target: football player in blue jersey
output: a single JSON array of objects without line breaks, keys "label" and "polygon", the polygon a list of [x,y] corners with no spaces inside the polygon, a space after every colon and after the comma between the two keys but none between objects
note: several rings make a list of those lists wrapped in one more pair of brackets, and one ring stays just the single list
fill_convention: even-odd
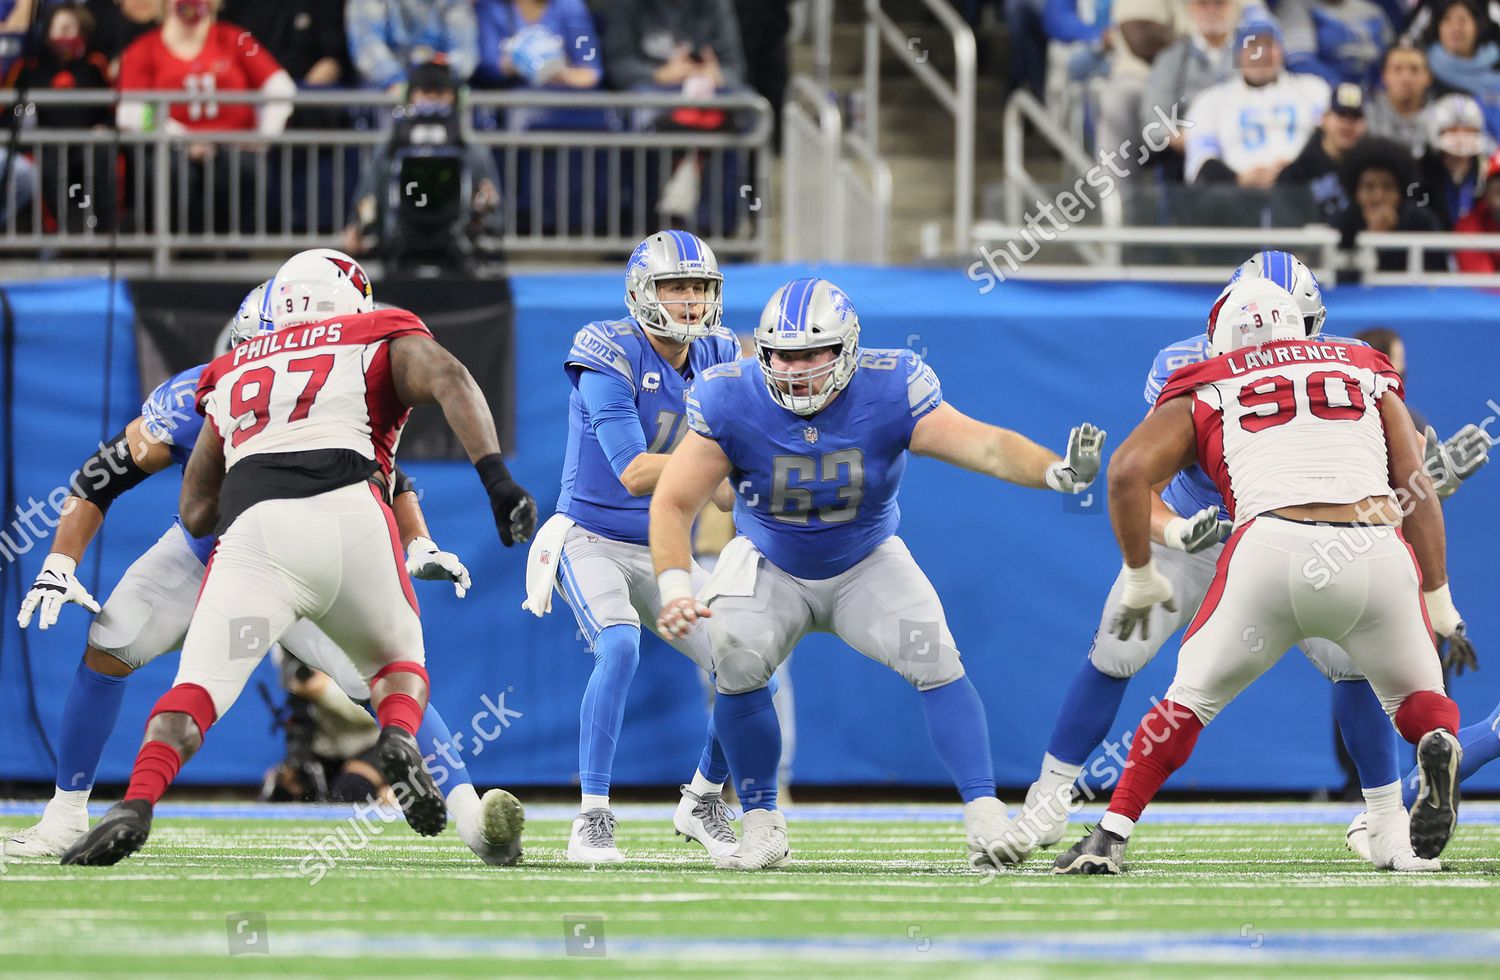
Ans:
[{"label": "football player in blue jersey", "polygon": [[[919,690],[930,738],[962,795],[970,862],[994,866],[1021,861],[1028,850],[996,794],[989,733],[982,702],[966,674],[936,592],[896,533],[899,522],[897,496],[909,451],[1025,486],[1080,493],[1099,473],[1104,432],[1086,424],[1072,430],[1065,460],[1018,434],[968,418],[946,402],[933,369],[909,349],[860,349],[858,316],[848,296],[829,281],[808,278],[791,281],[772,297],[754,334],[756,356],[704,371],[686,398],[690,431],[667,464],[651,508],[651,547],[662,600],[658,628],[669,635],[694,636],[705,617],[716,677],[715,726],[733,770],[745,813],[740,846],[715,862],[722,868],[752,870],[782,866],[791,857],[784,816],[776,809],[780,734],[768,682],[799,640],[810,631],[832,632],[865,655],[894,669]],[[695,598],[691,574],[689,533],[693,516],[727,479],[735,489],[737,536],[725,549],[706,588]]]},{"label": "football player in blue jersey", "polygon": [[[582,795],[580,815],[573,821],[567,851],[568,860],[591,863],[617,862],[624,859],[615,842],[616,820],[609,805],[609,789],[627,694],[639,662],[641,621],[654,626],[659,599],[647,544],[648,507],[664,465],[687,429],[683,395],[704,370],[740,357],[738,340],[721,324],[723,279],[712,250],[692,233],[664,230],[639,243],[627,265],[625,299],[629,317],[590,323],[577,332],[563,365],[571,385],[568,444],[557,512],[537,534],[528,563],[526,608],[541,616],[548,612],[554,588],[571,607],[596,660],[580,709],[579,775]],[[673,823],[677,832],[702,844],[716,859],[737,846],[722,788],[728,769],[711,729],[693,781],[684,785]],[[709,666],[706,637],[683,639],[660,635],[704,668]],[[720,501],[728,507],[727,486]]]},{"label": "football player in blue jersey", "polygon": [[[1176,607],[1155,607],[1139,631],[1127,631],[1123,638],[1111,629],[1126,581],[1123,571],[1110,589],[1092,645],[1069,687],[1043,759],[1039,778],[1029,789],[1019,824],[1043,848],[1059,842],[1074,804],[1074,788],[1086,761],[1106,738],[1132,676],[1148,663],[1167,639],[1191,620],[1210,586],[1230,523],[1222,498],[1210,478],[1196,464],[1174,477],[1153,503],[1152,552],[1156,567],[1173,583]],[[1418,859],[1412,851],[1398,780],[1396,735],[1377,696],[1340,646],[1322,638],[1303,641],[1301,650],[1333,684],[1334,714],[1357,769],[1371,816],[1375,848],[1364,853],[1377,867],[1403,871],[1438,870],[1438,861]],[[1220,299],[1243,278],[1266,278],[1293,295],[1301,309],[1306,336],[1319,336],[1327,313],[1313,271],[1286,251],[1256,252],[1234,272]],[[1145,399],[1153,407],[1170,374],[1209,356],[1205,332],[1169,345],[1157,354],[1146,384]],[[1464,643],[1461,623],[1443,623],[1435,616],[1433,626],[1454,643]],[[1089,770],[1095,780],[1118,776],[1118,768],[1101,756]]]},{"label": "football player in blue jersey", "polygon": [[[89,831],[87,805],[102,750],[115,726],[130,673],[182,645],[216,537],[192,538],[178,520],[128,568],[102,608],[77,580],[76,567],[116,498],[157,472],[187,463],[204,420],[193,406],[202,364],[173,376],[153,391],[142,406],[142,413],[74,474],[50,554],[20,607],[18,622],[24,630],[34,618],[42,631],[55,624],[64,605],[75,603],[96,614],[82,661],[76,671],[64,705],[54,794],[38,824],[14,834],[2,846],[7,857],[60,856]],[[449,781],[444,790],[464,841],[488,863],[511,864],[520,857],[518,804],[503,790],[492,790],[481,802],[463,766],[448,750],[454,741],[437,710],[429,704],[419,734],[425,755],[439,754],[448,763]],[[410,481],[398,473],[394,508],[408,552],[407,571],[414,577],[451,581],[460,597],[470,585],[469,573],[455,555],[439,550],[430,538]],[[282,642],[304,662],[330,675],[346,695],[357,701],[369,698],[368,687],[349,659],[314,623],[298,622]],[[265,283],[246,296],[226,332],[230,347],[273,329],[263,303]]]}]

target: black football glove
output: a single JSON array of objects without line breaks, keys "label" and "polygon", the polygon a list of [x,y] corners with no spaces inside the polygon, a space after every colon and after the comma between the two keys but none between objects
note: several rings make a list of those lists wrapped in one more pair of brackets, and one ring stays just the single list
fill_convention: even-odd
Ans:
[{"label": "black football glove", "polygon": [[535,501],[511,476],[500,455],[496,453],[480,459],[474,463],[487,492],[498,532],[503,545],[508,547],[529,541],[536,529],[537,513]]},{"label": "black football glove", "polygon": [[1465,623],[1460,622],[1450,635],[1439,638],[1442,644],[1441,665],[1445,672],[1451,668],[1457,676],[1462,676],[1465,670],[1475,671],[1479,669],[1476,650],[1467,636]]}]

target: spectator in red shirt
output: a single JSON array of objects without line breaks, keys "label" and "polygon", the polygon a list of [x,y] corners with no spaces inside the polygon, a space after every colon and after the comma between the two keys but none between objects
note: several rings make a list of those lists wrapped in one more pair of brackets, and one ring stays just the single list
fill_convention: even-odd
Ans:
[{"label": "spectator in red shirt", "polygon": [[[1456,223],[1454,230],[1458,232],[1483,233],[1500,233],[1500,151],[1490,158],[1486,170],[1486,179],[1482,195],[1474,204],[1471,210]],[[1457,250],[1455,256],[1459,270],[1464,272],[1493,274],[1500,271],[1500,251]]]},{"label": "spectator in red shirt", "polygon": [[[181,90],[199,95],[255,91],[277,99],[295,95],[296,83],[249,31],[217,19],[218,0],[170,0],[162,26],[140,37],[121,54],[119,88],[126,93],[135,90]],[[116,118],[122,131],[143,131],[160,124],[173,133],[188,136],[197,133],[236,131],[272,136],[282,134],[292,110],[291,102],[269,102],[260,106],[219,102],[210,98],[172,104],[167,118],[156,120],[146,103],[122,99]],[[254,157],[224,142],[190,141],[184,151],[174,151],[172,174],[179,172],[175,154],[185,151],[189,164],[189,226],[194,232],[202,229],[202,216],[190,213],[201,206],[204,179],[212,180],[217,215],[224,217],[232,191],[240,195],[242,223],[248,227],[253,221],[249,204],[254,201]],[[219,219],[214,227],[223,229],[228,223]]]}]

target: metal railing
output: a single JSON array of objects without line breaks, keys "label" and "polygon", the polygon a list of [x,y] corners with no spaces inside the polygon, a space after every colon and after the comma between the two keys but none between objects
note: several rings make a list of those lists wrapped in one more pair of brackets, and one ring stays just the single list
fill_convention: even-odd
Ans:
[{"label": "metal railing", "polygon": [[864,0],[866,15],[863,84],[866,142],[876,156],[880,151],[880,106],[879,102],[881,45],[883,41],[917,77],[954,120],[954,186],[953,241],[956,252],[971,248],[971,230],[975,204],[975,130],[977,67],[976,41],[972,30],[947,0],[920,0],[952,38],[956,70],[951,84],[929,63],[925,51],[917,52],[921,42],[907,36],[883,8],[880,0]]},{"label": "metal railing", "polygon": [[[1490,274],[1425,270],[1428,252],[1435,252],[1444,254],[1467,250],[1500,253],[1500,233],[1423,232],[1366,232],[1357,234],[1351,267],[1360,272],[1362,282],[1371,285],[1413,285],[1438,286],[1500,287],[1500,273]],[[1405,252],[1405,270],[1382,272],[1378,267],[1380,251]]]},{"label": "metal railing", "polygon": [[[23,162],[0,202],[0,262],[49,272],[50,258],[111,253],[132,269],[143,265],[155,276],[223,253],[282,252],[337,243],[345,228],[357,222],[354,193],[379,148],[386,144],[396,101],[380,92],[299,93],[292,101],[298,109],[321,110],[351,120],[346,129],[289,129],[275,136],[243,131],[173,133],[163,124],[146,131],[56,129],[27,124],[18,137]],[[696,161],[701,191],[690,223],[723,258],[765,259],[771,242],[766,220],[750,208],[750,188],[763,198],[772,189],[760,178],[771,170],[772,110],[764,98],[745,92],[688,103],[674,94],[508,92],[477,93],[466,99],[458,120],[465,144],[491,151],[499,179],[506,254],[565,255],[575,260],[615,258],[659,226],[656,209],[663,185],[684,160]],[[260,105],[270,101],[259,93],[151,92],[130,92],[128,102],[145,103],[155,120],[166,120],[172,105]],[[116,108],[121,94],[107,91],[31,91],[16,112],[23,117],[53,106]],[[683,107],[723,112],[727,124],[717,130],[685,129],[652,123]],[[554,113],[557,128],[479,128],[475,117]],[[35,191],[28,203],[20,199],[28,171]],[[590,114],[588,125],[563,128],[579,114]],[[16,92],[0,90],[0,101],[14,105]],[[386,194],[385,182],[377,178],[371,189]],[[354,128],[361,111],[367,128]]]},{"label": "metal railing", "polygon": [[835,94],[804,74],[791,78],[783,112],[781,229],[783,262],[813,260],[885,263],[893,181],[888,167],[858,134],[846,134]]}]

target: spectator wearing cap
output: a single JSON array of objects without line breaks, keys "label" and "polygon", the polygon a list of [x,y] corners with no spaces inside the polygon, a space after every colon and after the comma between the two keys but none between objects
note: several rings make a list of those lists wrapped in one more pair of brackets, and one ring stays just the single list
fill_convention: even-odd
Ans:
[{"label": "spectator wearing cap", "polygon": [[1415,156],[1420,153],[1427,142],[1422,113],[1429,101],[1433,81],[1425,53],[1421,48],[1399,43],[1387,50],[1382,61],[1380,76],[1381,85],[1370,92],[1365,109],[1369,135],[1392,138],[1409,146]]},{"label": "spectator wearing cap", "polygon": [[1277,11],[1286,35],[1286,64],[1291,71],[1317,74],[1331,85],[1347,82],[1367,83],[1373,75],[1382,53],[1392,40],[1393,30],[1385,12],[1370,0],[1282,0]]},{"label": "spectator wearing cap", "polygon": [[1193,101],[1187,114],[1186,179],[1202,183],[1233,183],[1243,188],[1271,188],[1284,167],[1299,154],[1314,132],[1333,95],[1328,84],[1316,75],[1293,74],[1283,71],[1282,34],[1277,23],[1261,14],[1246,17],[1237,31],[1235,44],[1240,76],[1208,88]]},{"label": "spectator wearing cap", "polygon": [[1452,228],[1460,218],[1471,210],[1479,196],[1483,177],[1483,162],[1494,145],[1485,137],[1483,115],[1476,101],[1467,95],[1453,93],[1439,98],[1426,110],[1425,117],[1428,128],[1428,146],[1419,163],[1417,192],[1423,197],[1443,228]]},{"label": "spectator wearing cap", "polygon": [[1324,113],[1319,129],[1308,141],[1299,155],[1277,177],[1278,186],[1307,187],[1312,197],[1317,221],[1332,224],[1348,204],[1339,169],[1348,152],[1364,137],[1366,130],[1363,90],[1356,83],[1344,82],[1335,88],[1328,111]]},{"label": "spectator wearing cap", "polygon": [[[1200,93],[1212,86],[1230,80],[1236,72],[1233,42],[1238,10],[1237,0],[1188,0],[1185,8],[1190,29],[1185,35],[1159,54],[1151,67],[1142,101],[1142,112],[1138,122],[1141,130],[1157,119],[1155,110],[1158,106],[1171,118],[1187,108]],[[1185,130],[1169,135],[1171,149],[1180,156],[1185,147]]]},{"label": "spectator wearing cap", "polygon": [[[1454,227],[1455,232],[1500,234],[1500,151],[1489,159],[1486,168],[1486,177],[1482,196]],[[1500,251],[1459,250],[1455,252],[1456,265],[1462,272],[1493,274],[1500,272]]]},{"label": "spectator wearing cap", "polygon": [[[1346,154],[1342,172],[1350,204],[1337,218],[1335,225],[1341,236],[1341,249],[1353,250],[1357,235],[1362,231],[1385,232],[1403,231],[1430,232],[1441,230],[1437,218],[1406,190],[1414,185],[1414,162],[1404,144],[1378,137],[1367,137]],[[1377,267],[1382,271],[1403,271],[1407,265],[1406,249],[1377,249]],[[1428,249],[1423,257],[1426,271],[1444,271],[1447,267],[1446,253]]]},{"label": "spectator wearing cap", "polygon": [[456,82],[463,84],[475,71],[479,58],[477,23],[472,0],[347,0],[345,11],[348,46],[356,70],[364,85],[398,95],[407,87],[408,75],[414,66],[444,60]]}]

